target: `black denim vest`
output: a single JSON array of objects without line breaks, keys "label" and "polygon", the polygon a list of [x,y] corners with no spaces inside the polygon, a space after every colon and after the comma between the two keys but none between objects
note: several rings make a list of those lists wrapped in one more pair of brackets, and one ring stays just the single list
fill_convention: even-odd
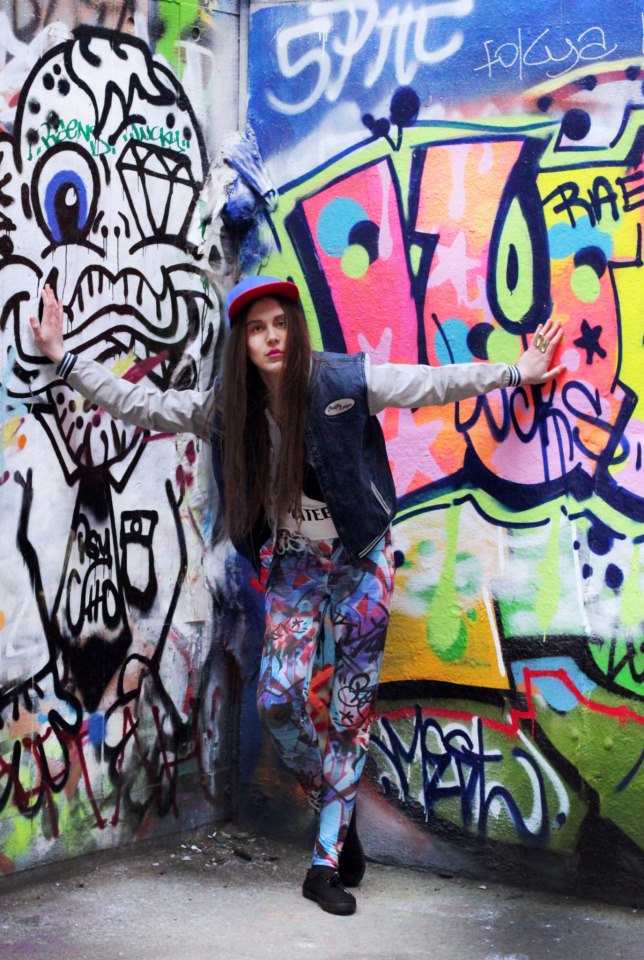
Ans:
[{"label": "black denim vest", "polygon": [[[343,546],[350,561],[355,562],[370,551],[384,535],[396,512],[396,494],[387,456],[383,433],[377,418],[369,413],[364,354],[315,353],[313,358],[305,435],[307,455],[316,472],[325,500]],[[257,570],[259,549],[271,534],[266,519],[262,517],[252,532],[234,546]],[[216,428],[213,438],[213,458],[215,474],[221,495],[223,489],[221,463],[221,437]]]}]

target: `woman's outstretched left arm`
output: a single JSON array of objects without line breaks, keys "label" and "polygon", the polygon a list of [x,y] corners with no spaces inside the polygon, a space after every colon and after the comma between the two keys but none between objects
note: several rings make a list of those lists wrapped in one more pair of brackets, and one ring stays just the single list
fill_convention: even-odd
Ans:
[{"label": "woman's outstretched left arm", "polygon": [[562,374],[566,368],[561,364],[551,366],[562,336],[561,321],[550,319],[537,328],[527,349],[518,359],[515,365],[488,362],[451,364],[435,367],[423,365],[389,363],[367,367],[367,376],[370,412],[375,414],[388,407],[415,407],[431,405],[442,405],[480,395],[497,388],[543,384]]}]

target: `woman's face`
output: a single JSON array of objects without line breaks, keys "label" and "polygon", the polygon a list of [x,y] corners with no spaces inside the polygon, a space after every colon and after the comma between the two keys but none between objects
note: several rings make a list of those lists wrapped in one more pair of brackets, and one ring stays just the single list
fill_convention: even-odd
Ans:
[{"label": "woman's face", "polygon": [[270,297],[263,297],[253,302],[246,317],[246,337],[247,355],[250,361],[256,366],[265,382],[278,379],[284,368],[287,338],[287,318],[278,301]]}]

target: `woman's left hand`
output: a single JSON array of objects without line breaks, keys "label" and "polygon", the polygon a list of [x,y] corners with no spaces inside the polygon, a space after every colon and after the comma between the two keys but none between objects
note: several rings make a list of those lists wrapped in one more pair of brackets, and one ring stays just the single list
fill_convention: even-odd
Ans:
[{"label": "woman's left hand", "polygon": [[525,385],[543,384],[562,374],[567,368],[562,364],[551,368],[552,360],[563,335],[563,331],[560,321],[549,318],[546,323],[538,327],[527,350],[521,356],[516,363],[521,375],[521,383]]}]

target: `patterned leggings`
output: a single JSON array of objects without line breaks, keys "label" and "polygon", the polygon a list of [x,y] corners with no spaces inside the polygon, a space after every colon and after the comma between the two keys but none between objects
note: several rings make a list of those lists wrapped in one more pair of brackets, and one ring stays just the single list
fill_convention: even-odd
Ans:
[{"label": "patterned leggings", "polygon": [[[338,540],[312,542],[302,538],[274,554],[267,581],[265,642],[258,684],[258,707],[261,720],[274,739],[278,753],[297,778],[313,807],[320,809],[320,823],[312,863],[336,867],[351,816],[368,747],[370,720],[375,700],[389,616],[394,567],[390,532],[357,564],[349,563]],[[323,749],[306,706],[309,684],[319,642],[330,642],[334,650],[332,685],[327,736]]]}]

